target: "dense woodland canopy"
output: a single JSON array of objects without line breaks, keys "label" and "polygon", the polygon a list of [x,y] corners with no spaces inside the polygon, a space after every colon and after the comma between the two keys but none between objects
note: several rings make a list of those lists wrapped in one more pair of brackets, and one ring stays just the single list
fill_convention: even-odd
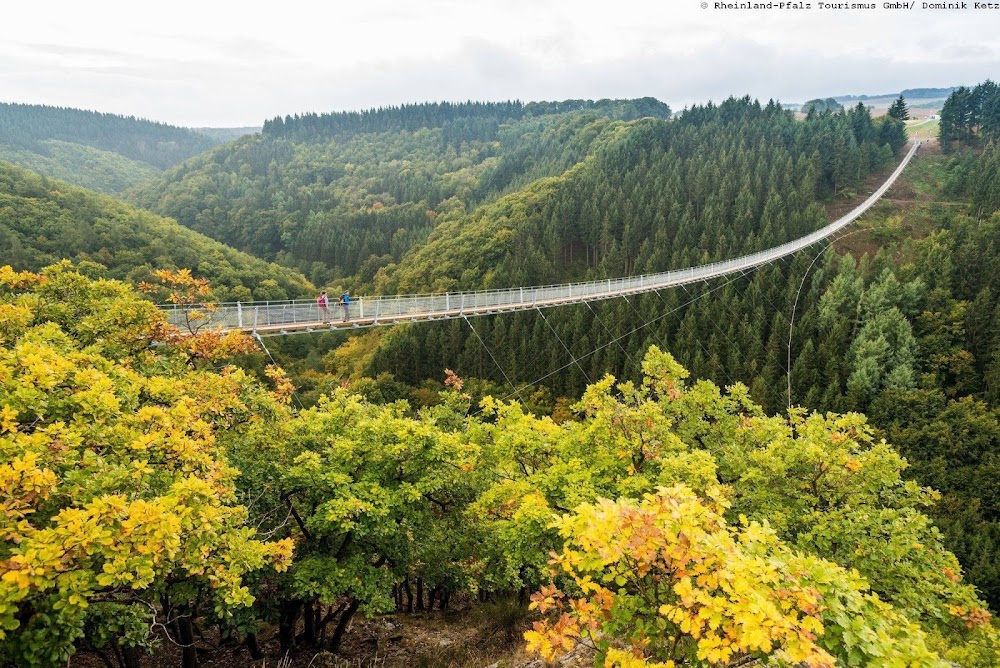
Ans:
[{"label": "dense woodland canopy", "polygon": [[[922,509],[933,493],[901,477],[905,462],[857,415],[805,414],[769,418],[740,384],[724,391],[708,381],[693,382],[670,355],[652,347],[644,357],[641,383],[618,382],[611,375],[590,386],[574,409],[578,418],[562,422],[525,413],[519,404],[486,399],[476,415],[460,378],[452,375],[436,406],[414,412],[403,402],[379,406],[339,388],[308,410],[292,411],[285,375],[271,366],[265,385],[225,361],[252,343],[238,335],[179,337],[162,323],[161,316],[120,282],[89,280],[63,264],[36,274],[0,270],[0,577],[0,663],[22,666],[62,665],[76,652],[97,653],[110,665],[142,666],[144,653],[165,639],[151,623],[158,620],[181,642],[183,666],[198,666],[197,634],[213,628],[257,654],[257,634],[276,623],[283,653],[297,645],[337,648],[352,616],[413,608],[415,582],[419,608],[445,604],[453,594],[534,591],[541,611],[561,606],[567,592],[593,601],[572,605],[575,622],[591,630],[601,657],[629,656],[634,667],[670,660],[700,665],[791,657],[805,665],[944,665],[943,656],[992,662],[990,617]],[[529,646],[548,658],[574,640],[566,624],[539,622],[528,636]],[[664,577],[669,584],[651,600],[640,592]],[[568,565],[564,574],[549,571],[551,551]],[[661,535],[638,531],[646,512]],[[748,591],[764,608],[746,609]]]},{"label": "dense woodland canopy", "polygon": [[609,117],[628,119],[650,114],[667,118],[671,110],[652,99],[621,101],[570,101],[555,103],[502,103],[430,104],[339,114],[309,115],[268,122],[261,136],[243,138],[180,166],[137,192],[134,201],[232,246],[299,269],[316,283],[358,275],[372,278],[379,266],[400,260],[407,251],[424,243],[441,215],[463,213],[501,193],[516,190],[541,177],[560,174],[583,159],[599,136],[609,131]]},{"label": "dense woodland canopy", "polygon": [[643,120],[609,127],[586,157],[560,176],[541,180],[466,215],[443,217],[428,243],[409,253],[397,267],[385,267],[376,285],[378,292],[392,293],[554,283],[569,279],[612,277],[660,271],[724,259],[774,246],[817,229],[824,221],[816,199],[859,187],[870,170],[887,165],[906,139],[901,124],[890,120],[873,121],[863,105],[844,115],[815,115],[802,124],[773,102],[763,106],[747,98],[686,110],[678,121]]},{"label": "dense woodland canopy", "polygon": [[212,298],[221,301],[264,299],[285,299],[311,295],[313,289],[307,280],[295,272],[234,250],[174,222],[116,200],[0,162],[0,255],[4,262],[20,270],[37,270],[63,259],[71,259],[92,274],[130,281],[134,285],[149,280],[157,269],[189,268],[216,287]]},{"label": "dense woodland canopy", "polygon": [[0,144],[14,147],[33,148],[40,142],[53,139],[88,146],[117,154],[162,169],[210,149],[216,142],[207,136],[188,129],[138,118],[66,108],[26,104],[0,103]]},{"label": "dense woodland canopy", "polygon": [[[1000,608],[1000,326],[1000,152],[991,137],[989,82],[948,100],[969,122],[949,137],[947,156],[923,149],[889,197],[835,245],[702,286],[544,312],[395,328],[350,338],[330,333],[267,341],[299,389],[240,337],[179,339],[123,285],[84,278],[63,264],[37,274],[0,273],[0,499],[12,519],[0,544],[0,564],[18,565],[0,577],[0,662],[49,666],[72,652],[99,652],[115,665],[140,665],[152,614],[176,618],[175,638],[207,629],[256,655],[264,634],[275,634],[282,649],[337,647],[353,616],[447,606],[453,597],[528,597],[543,616],[527,636],[531,648],[547,658],[594,630],[600,658],[623,665],[742,663],[775,654],[808,665],[998,665],[997,642],[984,603]],[[423,291],[502,286],[645,273],[731,257],[795,238],[826,223],[824,205],[843,206],[893,166],[905,141],[902,122],[872,118],[864,105],[796,120],[790,112],[744,98],[690,108],[674,119],[655,101],[411,105],[366,113],[294,116],[188,162],[136,194],[136,200],[228,243],[358,290]],[[217,295],[262,295],[264,274],[289,295],[311,289],[295,272],[264,265],[194,234],[166,249],[149,238],[177,234],[171,222],[11,168],[0,174],[0,236],[26,269],[71,256],[88,275],[154,281],[153,268],[187,266],[220,285]],[[161,527],[167,558],[151,564],[127,530],[119,540],[90,530],[112,511],[130,528],[139,509]],[[754,626],[733,591],[749,591],[779,611]],[[214,576],[199,570],[189,555],[204,548],[223,568]],[[180,518],[204,517],[200,535],[166,520],[166,509]],[[84,387],[103,388],[116,402],[97,403]],[[158,465],[163,451],[192,475]],[[666,579],[671,585],[652,599],[642,594]],[[119,505],[138,489],[143,508]],[[71,551],[78,540],[95,547],[91,556]],[[85,461],[88,480],[74,472],[69,461]],[[77,431],[99,415],[100,431]],[[548,573],[553,550],[563,574]],[[48,230],[73,229],[66,242]]]},{"label": "dense woodland canopy", "polygon": [[[502,209],[536,197],[539,190],[562,196],[543,198],[547,217],[529,242],[544,241],[545,255],[525,264],[534,275],[579,275],[611,256],[617,260],[606,275],[628,273],[634,263],[660,266],[693,254],[710,189],[717,189],[712,163],[719,151],[727,151],[727,165],[741,170],[713,200],[727,210],[707,213],[732,218],[733,198],[749,190],[739,205],[747,222],[762,212],[768,199],[753,191],[757,179],[808,180],[790,207],[806,209],[813,197],[856,186],[873,165],[884,164],[905,140],[901,125],[872,120],[864,109],[812,119],[804,129],[774,103],[763,108],[746,99],[686,111],[678,125],[662,120],[614,120],[607,116],[667,115],[668,110],[650,100],[584,104],[573,101],[541,104],[423,105],[365,113],[302,117],[266,126],[262,136],[245,138],[183,165],[137,193],[136,202],[235,247],[294,266],[318,283],[356,279],[364,287],[373,288],[376,271],[388,265],[426,265],[438,246],[424,243],[435,230],[438,238],[452,236],[455,228],[483,230],[508,214]],[[447,283],[476,283],[492,268],[486,258],[451,251],[434,273],[448,275]],[[686,222],[677,256],[669,247],[655,258],[638,258],[644,233],[663,222],[659,235],[675,236],[674,227]],[[504,255],[506,244],[523,240],[503,233],[486,241],[471,231],[463,243],[483,246],[473,251]],[[435,277],[399,280],[409,289],[428,290],[442,287]],[[754,242],[787,234],[784,220],[755,232]],[[642,199],[629,204],[639,219],[627,232],[621,228],[626,210],[612,200]],[[804,229],[816,221],[796,209],[793,229]],[[328,134],[356,127],[367,131],[330,138]],[[426,118],[436,123],[416,130],[403,129]],[[516,280],[514,267],[499,270],[507,281]],[[497,124],[504,111],[524,117]],[[600,198],[575,195],[600,186]],[[411,250],[425,257],[403,260]],[[684,211],[689,191],[696,201]],[[772,144],[782,155],[767,155]],[[466,268],[478,273],[461,279]],[[525,113],[538,106],[546,113]],[[737,234],[728,243],[740,245]],[[515,199],[498,199],[509,192]]]},{"label": "dense woodland canopy", "polygon": [[35,105],[0,103],[0,161],[10,162],[44,175],[108,194],[117,194],[155,177],[161,170],[207,150],[240,134],[204,134],[187,129],[125,116],[72,109]]},{"label": "dense woodland canopy", "polygon": [[533,116],[580,111],[591,111],[612,119],[625,120],[644,117],[670,118],[670,107],[652,97],[630,100],[572,100],[524,103],[518,101],[506,102],[424,103],[366,110],[278,117],[264,123],[263,134],[313,141],[322,136],[332,137],[368,133],[379,133],[404,130],[414,131],[426,128],[447,128],[444,140],[457,143],[475,138],[488,139],[495,137],[498,126],[503,123]]},{"label": "dense woodland canopy", "polygon": [[127,158],[118,154],[75,143],[51,139],[36,142],[31,148],[0,145],[0,159],[48,177],[66,181],[75,185],[106,194],[117,194],[156,177],[161,171],[148,164]]}]

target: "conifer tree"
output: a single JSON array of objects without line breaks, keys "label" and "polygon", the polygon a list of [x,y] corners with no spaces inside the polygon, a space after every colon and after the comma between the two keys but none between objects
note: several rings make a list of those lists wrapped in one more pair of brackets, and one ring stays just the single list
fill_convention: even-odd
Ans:
[{"label": "conifer tree", "polygon": [[892,118],[901,121],[905,121],[910,119],[908,108],[903,95],[901,94],[891,105],[888,110],[887,115]]}]

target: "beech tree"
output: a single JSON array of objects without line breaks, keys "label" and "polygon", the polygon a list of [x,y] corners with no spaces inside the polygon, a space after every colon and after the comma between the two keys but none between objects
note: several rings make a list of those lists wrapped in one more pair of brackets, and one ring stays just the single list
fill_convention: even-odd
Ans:
[{"label": "beech tree", "polygon": [[173,618],[180,643],[190,645],[184,665],[195,665],[191,621],[197,606],[206,606],[221,618],[253,601],[243,577],[268,565],[284,570],[291,561],[292,541],[267,542],[258,539],[234,493],[236,475],[216,442],[253,400],[268,400],[263,389],[242,371],[229,367],[222,375],[190,367],[186,356],[168,346],[154,353],[148,345],[169,333],[161,314],[120,282],[90,281],[61,265],[38,275],[0,267],[0,578],[0,662],[32,667],[63,664],[76,649],[90,649],[119,659],[123,665],[138,665],[138,654],[160,640],[151,630]]},{"label": "beech tree", "polygon": [[551,559],[553,576],[572,584],[577,594],[570,595],[551,584],[532,597],[532,607],[550,615],[525,634],[529,648],[551,661],[586,637],[595,645],[603,665],[624,668],[672,668],[677,665],[736,666],[771,660],[793,665],[828,668],[838,665],[893,666],[947,666],[928,648],[924,634],[901,614],[869,592],[863,578],[828,561],[796,552],[780,542],[766,524],[742,521],[743,527],[729,526],[722,516],[726,503],[718,493],[703,501],[683,485],[665,488],[640,499],[601,500],[583,505],[555,523],[565,544]]}]

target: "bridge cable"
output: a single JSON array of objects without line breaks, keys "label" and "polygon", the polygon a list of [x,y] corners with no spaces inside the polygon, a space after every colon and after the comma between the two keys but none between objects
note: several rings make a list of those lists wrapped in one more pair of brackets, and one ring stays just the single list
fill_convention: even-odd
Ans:
[{"label": "bridge cable", "polygon": [[817,260],[822,256],[838,241],[861,231],[864,228],[858,228],[848,233],[831,239],[828,244],[821,249],[809,264],[804,273],[793,302],[790,319],[789,326],[787,353],[787,405],[790,410],[792,406],[792,390],[791,381],[792,359],[792,345],[793,331],[797,304],[803,287],[810,270]]},{"label": "bridge cable", "polygon": [[[669,304],[661,293],[661,290],[652,290],[651,292],[655,294],[663,304],[669,306]],[[711,355],[699,337],[697,341],[702,350],[706,355],[708,360],[711,360]],[[724,365],[720,369],[730,382],[730,386],[736,382],[726,369]],[[657,335],[660,340],[663,350],[669,352],[670,348],[664,339],[662,335]],[[729,340],[729,335],[722,331],[715,320],[711,320],[713,324],[726,339]],[[741,269],[739,278],[745,278],[749,272]],[[690,297],[691,293],[687,288],[685,284],[679,285]],[[746,358],[740,353],[745,366],[746,364]],[[750,271],[756,270],[757,267],[752,267]],[[707,284],[709,279],[705,279],[703,282]],[[640,312],[633,307],[637,314]],[[691,303],[696,300],[691,300]]]},{"label": "bridge cable", "polygon": [[[644,328],[672,314],[707,295],[727,285],[737,279],[733,278],[716,287],[707,291],[665,313],[663,313],[604,344],[579,357],[580,361],[598,352],[611,344],[633,335]],[[574,362],[570,362],[543,375],[531,382],[522,385],[520,389],[526,389],[541,382],[571,366]],[[506,401],[515,395],[509,394],[501,398],[501,401]],[[471,415],[477,415],[482,412],[482,409]]]},{"label": "bridge cable", "polygon": [[[762,286],[760,289],[760,295],[767,303],[770,307],[772,313],[780,313],[783,309],[779,309],[775,302],[770,296],[769,291]],[[779,261],[788,263],[787,271],[791,272],[791,265],[794,260],[794,256],[783,256],[785,257],[776,258],[759,266],[764,267],[769,266]],[[779,393],[774,393],[774,389],[771,385],[766,383],[769,390],[776,395]],[[784,268],[779,276],[784,279]],[[745,276],[746,272],[741,272],[741,275]],[[747,288],[752,287],[749,282]],[[744,356],[743,360],[746,364],[746,359]]]},{"label": "bridge cable", "polygon": [[[584,302],[592,314],[602,326],[609,335],[613,337],[614,333],[607,325],[597,312],[591,305],[589,301]],[[637,367],[635,361],[626,349],[619,341],[615,340],[614,343],[616,343],[629,362],[633,367]],[[624,300],[628,302],[627,296],[621,295]]]},{"label": "bridge cable", "polygon": [[[779,309],[766,290],[762,286],[761,291],[761,295],[768,303],[771,307],[773,313],[781,313],[784,309]],[[797,256],[790,255],[775,259],[788,262],[788,278],[791,279],[792,273],[792,265]],[[776,397],[780,395],[780,391],[775,391],[775,387],[765,380],[763,374],[760,377],[766,386],[770,394]],[[786,361],[786,376],[790,382],[791,366],[790,355]],[[790,352],[791,333],[789,336],[789,356]],[[771,265],[773,261],[766,263],[760,266]],[[792,407],[789,402],[788,408]],[[793,315],[792,320],[795,320]]]},{"label": "bridge cable", "polygon": [[[735,384],[736,380],[731,376],[722,360],[719,360],[719,369],[729,382],[730,386]],[[695,336],[699,346],[706,356],[706,363],[711,364],[712,356],[699,336]],[[708,318],[727,342],[731,343],[727,334],[723,332],[716,321],[712,318]],[[680,287],[684,290],[684,292],[690,295],[686,285],[682,284]],[[663,299],[658,290],[654,291],[661,300]],[[741,271],[740,279],[744,277]]]},{"label": "bridge cable", "polygon": [[[655,329],[651,330],[652,335],[657,341],[661,350],[665,351],[669,351],[669,347],[666,339],[663,333],[659,332]],[[642,311],[625,296],[625,301],[636,315],[643,317]],[[662,303],[669,306],[665,299],[660,294],[660,290],[651,290],[651,291],[637,295],[640,298],[650,292],[655,293],[660,299]],[[636,368],[641,374],[641,364]]]},{"label": "bridge cable", "polygon": [[[262,338],[258,332],[254,332],[252,336],[257,339],[258,342],[267,354],[274,366],[281,369],[281,366],[277,363],[264,343]],[[292,394],[301,411],[305,409],[295,390],[293,385]]]},{"label": "bridge cable", "polygon": [[[770,307],[772,313],[777,313],[781,312],[764,287],[760,287],[760,295],[767,303]],[[794,255],[789,255],[773,259],[752,268],[752,271],[771,265],[778,261],[789,262],[794,259]],[[766,386],[769,393],[775,397],[780,396],[780,391],[770,383],[765,380],[762,374],[758,376]],[[717,320],[712,320],[712,324],[721,335],[731,344],[732,342],[729,336],[718,324]],[[748,360],[739,347],[730,345],[730,348],[735,348],[744,366],[749,368]],[[729,380],[732,385],[736,382],[723,366],[722,372]],[[751,272],[744,270],[740,270],[740,278],[744,278]],[[711,356],[703,345],[702,349],[710,358]]]},{"label": "bridge cable", "polygon": [[487,352],[507,382],[514,391],[514,392],[523,405],[524,401],[517,387],[513,384],[511,380],[490,349],[474,327],[468,317],[463,314],[462,317],[467,323],[483,347]]},{"label": "bridge cable", "polygon": [[573,361],[583,374],[586,380],[588,385],[592,385],[593,383],[589,376],[573,353],[568,348],[539,307],[536,305],[536,309],[556,338]]},{"label": "bridge cable", "polygon": [[[744,367],[748,369],[750,368],[748,357],[743,353],[741,347],[730,345],[730,349],[735,349]],[[770,306],[773,312],[777,313],[779,310],[772,299],[769,296],[767,291],[761,288],[760,295]],[[764,384],[771,395],[775,396],[779,396],[780,392],[760,374],[758,376]],[[722,336],[732,345],[732,341],[728,334],[719,326],[717,320],[712,320],[712,323]],[[792,256],[784,256],[786,257],[776,258],[766,263],[759,265],[755,269],[768,266],[777,261],[784,261]],[[742,270],[740,272],[740,278],[744,278],[748,276],[749,272]],[[733,380],[731,376],[723,370],[726,376],[730,379],[731,383],[738,382]],[[729,315],[734,315],[731,307],[728,311]],[[740,296],[746,297],[746,289]],[[750,287],[749,281],[746,288]]]}]

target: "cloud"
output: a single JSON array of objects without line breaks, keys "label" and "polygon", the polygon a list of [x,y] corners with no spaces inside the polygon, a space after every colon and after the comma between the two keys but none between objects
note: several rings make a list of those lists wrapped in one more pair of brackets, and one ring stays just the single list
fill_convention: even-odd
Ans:
[{"label": "cloud", "polygon": [[286,0],[285,11],[268,14],[226,12],[208,3],[179,0],[184,7],[153,22],[126,8],[122,0],[123,13],[103,18],[75,5],[56,17],[67,24],[61,31],[34,16],[27,4],[15,7],[16,20],[0,25],[0,95],[6,100],[91,108],[195,126],[254,125],[276,115],[361,108],[433,100],[526,100],[655,96],[677,107],[743,94],[792,102],[834,94],[888,92],[914,87],[975,83],[1000,71],[1000,39],[991,23],[966,14],[876,13],[861,18],[840,13],[785,12],[759,15],[698,9],[695,2],[651,4],[646,0],[617,0],[612,10],[595,0],[537,2],[430,0],[419,5],[383,0],[310,10],[302,0]]},{"label": "cloud", "polygon": [[115,49],[50,43],[18,43],[21,47],[30,52],[69,58],[83,56],[113,59],[125,58],[129,56],[127,52]]}]

